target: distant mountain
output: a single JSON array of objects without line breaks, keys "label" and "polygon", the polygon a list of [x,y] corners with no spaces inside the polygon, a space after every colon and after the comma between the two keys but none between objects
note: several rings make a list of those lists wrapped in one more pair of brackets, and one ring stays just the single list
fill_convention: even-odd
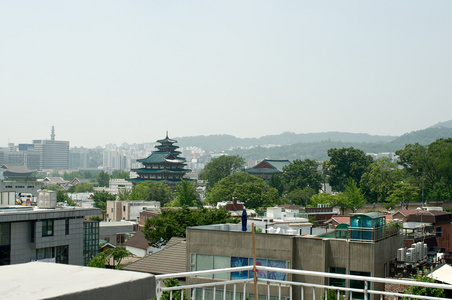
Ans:
[{"label": "distant mountain", "polygon": [[440,122],[432,126],[430,126],[434,128],[441,127],[452,128],[452,120],[451,120],[444,122]]},{"label": "distant mountain", "polygon": [[247,148],[251,147],[275,145],[276,146],[289,145],[301,143],[311,143],[327,141],[358,143],[365,143],[388,142],[398,138],[394,136],[385,136],[371,135],[363,133],[326,132],[320,133],[298,134],[291,132],[287,132],[277,135],[269,135],[258,138],[239,138],[229,135],[192,136],[190,137],[180,137],[174,138],[178,141],[179,145],[188,146],[194,146],[211,151],[225,151],[234,148]]},{"label": "distant mountain", "polygon": [[275,159],[289,159],[289,160],[310,158],[316,160],[328,160],[327,151],[332,148],[352,147],[363,150],[364,152],[369,153],[396,152],[395,151],[403,148],[408,144],[418,143],[423,145],[427,145],[439,138],[452,138],[452,128],[440,127],[431,127],[426,129],[405,134],[391,141],[382,141],[370,143],[364,143],[345,141],[325,141],[309,143],[300,143],[278,147],[267,148],[263,147],[257,147],[250,149],[235,149],[227,152],[228,154],[239,155],[248,160],[259,160],[264,158]]}]

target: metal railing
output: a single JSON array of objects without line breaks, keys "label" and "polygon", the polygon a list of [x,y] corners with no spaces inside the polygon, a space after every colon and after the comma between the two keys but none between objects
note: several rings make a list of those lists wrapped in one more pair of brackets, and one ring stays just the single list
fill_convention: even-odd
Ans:
[{"label": "metal railing", "polygon": [[[288,274],[322,278],[328,282],[327,278],[334,278],[349,281],[358,281],[363,282],[363,288],[342,287],[325,284],[318,284],[288,280],[284,281],[258,278],[257,283],[261,291],[265,289],[266,293],[259,293],[259,299],[287,299],[316,300],[331,299],[332,290],[334,294],[333,297],[338,300],[343,299],[362,299],[366,300],[375,299],[392,299],[396,300],[401,298],[431,300],[443,300],[447,298],[413,295],[397,292],[388,292],[369,288],[376,284],[392,284],[406,287],[415,286],[448,290],[452,291],[452,285],[445,284],[421,282],[408,280],[394,279],[332,273],[268,267],[256,266],[257,271],[279,272]],[[253,278],[237,280],[210,280],[202,276],[243,271],[252,271],[253,266],[245,266],[247,267],[228,268],[159,275],[155,276],[156,280],[156,292],[157,300],[161,300],[165,292],[165,299],[181,299],[224,300],[229,299],[238,300],[255,299],[250,296],[249,288],[254,285]],[[164,281],[171,278],[198,278],[208,282],[198,283],[169,287],[165,287]],[[176,291],[181,291],[177,297],[174,296]],[[210,298],[205,291],[209,291]],[[220,298],[216,294],[221,294]]]}]

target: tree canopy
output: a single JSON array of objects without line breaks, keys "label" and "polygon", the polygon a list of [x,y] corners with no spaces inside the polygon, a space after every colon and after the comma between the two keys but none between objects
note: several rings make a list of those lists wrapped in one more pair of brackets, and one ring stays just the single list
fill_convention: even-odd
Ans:
[{"label": "tree canopy", "polygon": [[199,179],[208,181],[207,187],[209,189],[222,179],[234,173],[242,171],[244,169],[245,159],[237,155],[229,156],[224,155],[213,159],[208,163],[206,165],[199,175]]},{"label": "tree canopy", "polygon": [[109,185],[110,175],[107,173],[103,171],[102,172],[98,174],[96,178],[97,180],[98,185],[102,187],[108,187]]},{"label": "tree canopy", "polygon": [[106,209],[107,201],[114,201],[116,200],[116,196],[105,191],[100,191],[102,192],[94,192],[93,197],[94,202],[94,206],[101,209],[102,211],[102,213],[106,213]]},{"label": "tree canopy", "polygon": [[228,176],[217,182],[207,194],[206,201],[210,204],[214,205],[218,202],[225,201],[231,201],[233,197],[234,197],[243,202],[247,208],[255,208],[272,206],[279,203],[279,195],[277,190],[271,187],[261,178],[256,177],[244,172],[239,172]]},{"label": "tree canopy", "polygon": [[316,194],[321,189],[322,185],[322,176],[318,170],[318,164],[316,161],[308,159],[303,160],[296,159],[291,163],[283,167],[282,182],[286,189],[290,192],[296,189],[300,189],[302,190],[309,186]]},{"label": "tree canopy", "polygon": [[197,196],[195,185],[192,182],[185,180],[182,179],[180,185],[179,183],[176,187],[177,191],[176,192],[176,198],[170,203],[172,207],[192,206],[196,206],[201,205],[199,198],[198,194]]},{"label": "tree canopy", "polygon": [[160,202],[162,206],[170,202],[174,197],[173,193],[170,187],[166,184],[159,182],[149,180],[137,184],[133,186],[132,190],[127,200],[137,200],[152,201],[156,201]]},{"label": "tree canopy", "polygon": [[366,172],[368,167],[373,162],[372,157],[368,156],[361,150],[350,147],[351,148],[329,149],[328,152],[329,160],[327,172],[329,176],[329,182],[333,189],[340,192],[345,190],[349,178],[353,179],[355,183],[359,185],[362,175]]},{"label": "tree canopy", "polygon": [[158,247],[164,246],[173,237],[186,237],[186,228],[190,226],[195,226],[226,223],[234,223],[238,222],[237,220],[232,218],[227,210],[223,208],[217,209],[208,209],[204,208],[196,209],[190,209],[185,205],[182,209],[172,209],[162,210],[160,214],[153,218],[147,219],[143,232],[146,239],[149,241],[149,246]]}]

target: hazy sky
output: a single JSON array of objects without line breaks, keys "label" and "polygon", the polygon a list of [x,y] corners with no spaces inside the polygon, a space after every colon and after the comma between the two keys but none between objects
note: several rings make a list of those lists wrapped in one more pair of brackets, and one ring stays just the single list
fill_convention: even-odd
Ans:
[{"label": "hazy sky", "polygon": [[84,1],[0,0],[0,147],[9,143],[29,143],[34,139],[50,138],[51,126],[55,126],[57,140],[69,140],[71,146],[92,147],[109,143],[134,143],[151,142],[164,137],[167,129],[171,137],[218,134],[230,134],[239,137],[256,137],[288,131],[303,133],[332,131],[359,132],[382,135],[399,135],[452,119],[452,1],[364,1],[276,0],[178,1],[126,0]]}]

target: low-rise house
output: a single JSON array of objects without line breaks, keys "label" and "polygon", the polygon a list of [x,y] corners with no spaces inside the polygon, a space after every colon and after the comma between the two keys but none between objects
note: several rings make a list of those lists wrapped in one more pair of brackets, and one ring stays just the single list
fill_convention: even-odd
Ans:
[{"label": "low-rise house", "polygon": [[173,237],[160,251],[147,255],[141,259],[122,268],[124,270],[132,271],[149,273],[157,275],[162,274],[188,272],[187,265],[186,238]]},{"label": "low-rise house", "polygon": [[99,222],[99,238],[116,246],[121,246],[134,234],[137,229],[137,225],[135,222],[125,221],[120,221],[116,222]]},{"label": "low-rise house", "polygon": [[160,250],[160,248],[153,247],[149,245],[149,242],[145,237],[142,231],[138,229],[138,231],[134,232],[136,233],[126,241],[125,241],[123,245],[125,246],[127,250],[131,252],[134,256],[143,257],[148,254],[151,254],[156,252]]},{"label": "low-rise house", "polygon": [[407,218],[407,222],[412,222],[429,223],[433,225],[436,242],[436,247],[431,247],[431,251],[432,250],[439,252],[443,252],[445,255],[445,259],[447,263],[452,263],[452,213],[434,210],[428,211],[419,210],[414,213],[410,214]]},{"label": "low-rise house", "polygon": [[119,221],[123,220],[130,221],[140,221],[140,213],[145,210],[149,210],[153,209],[158,210],[160,209],[160,202],[156,201],[146,201],[133,200],[129,201],[107,201],[106,216],[107,221]]}]

